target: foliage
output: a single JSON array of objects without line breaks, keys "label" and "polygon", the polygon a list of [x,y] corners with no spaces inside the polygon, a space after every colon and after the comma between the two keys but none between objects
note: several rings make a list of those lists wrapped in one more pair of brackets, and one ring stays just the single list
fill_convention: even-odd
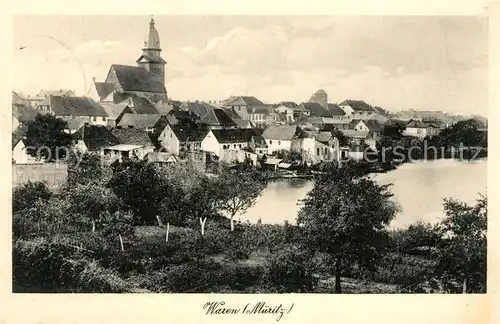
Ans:
[{"label": "foliage", "polygon": [[134,236],[133,217],[132,213],[128,212],[115,211],[115,212],[104,211],[100,220],[100,223],[102,227],[100,231],[104,237],[110,240],[116,239],[117,237],[124,238],[126,237],[129,238]]},{"label": "foliage", "polygon": [[92,227],[92,231],[96,230],[96,226],[99,222],[102,214],[107,211],[114,212],[121,208],[122,204],[116,195],[109,189],[96,182],[91,182],[84,184],[77,184],[71,187],[64,193],[64,197],[67,199],[71,206],[69,210],[82,225],[87,227],[89,231]]},{"label": "foliage", "polygon": [[375,261],[379,256],[387,242],[387,236],[386,227],[394,217],[398,207],[388,199],[393,195],[388,191],[388,185],[381,185],[363,175],[359,169],[353,164],[347,164],[342,168],[331,168],[316,179],[314,186],[307,196],[297,218],[297,224],[302,227],[305,243],[311,249],[316,249],[320,252],[325,252],[332,256],[335,264],[337,282],[336,291],[340,293],[340,279],[342,263],[356,262],[365,267],[373,267]]},{"label": "foliage", "polygon": [[70,148],[72,143],[72,139],[70,134],[66,132],[67,127],[67,122],[61,119],[49,114],[48,115],[38,114],[33,121],[29,121],[26,137],[28,154],[48,160],[53,161],[66,158],[66,153],[70,152]]},{"label": "foliage", "polygon": [[165,180],[157,170],[155,166],[144,161],[127,160],[113,165],[113,174],[108,185],[132,212],[136,216],[135,223],[139,225],[151,225],[157,223],[157,217],[160,206],[161,200],[164,196]]},{"label": "foliage", "polygon": [[314,270],[311,254],[292,245],[288,245],[282,250],[270,256],[265,265],[263,278],[264,283],[281,293],[302,292],[312,292],[317,282],[314,276]]},{"label": "foliage", "polygon": [[281,149],[274,152],[273,153],[274,156],[279,159],[283,159],[284,162],[289,163],[302,160],[302,156],[301,152],[293,151],[291,150]]},{"label": "foliage", "polygon": [[391,233],[390,232],[391,242],[393,246],[393,250],[401,253],[418,254],[438,248],[441,242],[441,234],[438,228],[427,223],[418,222],[410,225],[407,229],[396,230]]},{"label": "foliage", "polygon": [[442,251],[439,261],[438,272],[442,279],[449,289],[457,291],[453,287],[455,283],[462,283],[462,291],[465,293],[482,293],[486,292],[487,246],[486,229],[487,231],[487,197],[481,196],[475,205],[471,206],[465,203],[450,199],[445,200],[444,207],[447,217],[441,224],[441,228],[443,235],[443,242]]},{"label": "foliage", "polygon": [[69,212],[70,206],[66,200],[57,197],[53,197],[48,200],[38,200],[31,206],[14,213],[13,216],[13,234],[14,238],[33,237],[41,237],[52,236],[63,233],[74,233],[80,230],[78,223]]},{"label": "foliage", "polygon": [[232,172],[228,171],[221,174],[218,180],[221,191],[221,199],[218,208],[227,214],[231,221],[231,229],[234,229],[233,219],[236,215],[245,213],[244,212],[249,208],[254,205],[257,199],[262,193],[265,187],[265,183],[256,179],[251,174],[244,172]]},{"label": "foliage", "polygon": [[334,137],[335,137],[338,139],[340,146],[345,146],[349,144],[349,138],[346,137],[342,131],[336,128],[337,129],[334,129],[332,133]]},{"label": "foliage", "polygon": [[12,207],[13,213],[28,208],[32,207],[38,200],[46,201],[52,197],[52,193],[44,182],[34,182],[28,181],[28,182],[18,187],[14,188],[13,192],[12,203]]},{"label": "foliage", "polygon": [[102,157],[95,153],[89,153],[87,152],[80,155],[74,153],[70,154],[68,161],[69,170],[68,175],[68,182],[72,184],[78,183],[79,184],[84,184],[97,181],[105,182],[109,180],[111,170],[103,165]]}]

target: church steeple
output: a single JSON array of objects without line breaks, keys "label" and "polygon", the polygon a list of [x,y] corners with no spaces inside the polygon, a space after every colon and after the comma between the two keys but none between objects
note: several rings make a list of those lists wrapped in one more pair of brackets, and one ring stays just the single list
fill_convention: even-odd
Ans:
[{"label": "church steeple", "polygon": [[144,68],[150,72],[152,81],[159,81],[165,84],[165,66],[166,62],[162,59],[160,55],[161,51],[159,34],[155,27],[155,22],[152,15],[151,15],[147,37],[144,43],[143,51],[143,55],[137,60],[138,65]]}]

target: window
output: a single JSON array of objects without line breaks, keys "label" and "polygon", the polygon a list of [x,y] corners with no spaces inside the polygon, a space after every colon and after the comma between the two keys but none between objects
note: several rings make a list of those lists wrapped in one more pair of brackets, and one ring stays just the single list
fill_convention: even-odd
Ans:
[{"label": "window", "polygon": [[102,121],[105,122],[106,121],[106,117],[102,117]]},{"label": "window", "polygon": [[278,145],[281,145],[281,141],[278,141]]},{"label": "window", "polygon": [[96,115],[95,117],[94,115],[92,118],[93,121],[96,121],[97,119]]},{"label": "window", "polygon": [[239,148],[241,149],[242,148],[242,144],[239,144]]},{"label": "window", "polygon": [[272,140],[269,140],[269,144],[272,144]]},{"label": "window", "polygon": [[317,148],[317,155],[320,155],[320,148]]},{"label": "window", "polygon": [[238,145],[234,144],[234,148],[237,148],[237,146]]}]

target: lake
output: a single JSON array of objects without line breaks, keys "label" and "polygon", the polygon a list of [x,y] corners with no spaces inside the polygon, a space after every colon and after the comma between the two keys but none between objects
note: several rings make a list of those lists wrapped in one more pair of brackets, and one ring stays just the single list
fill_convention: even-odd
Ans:
[{"label": "lake", "polygon": [[[403,164],[395,170],[386,173],[370,175],[381,184],[393,183],[390,189],[394,195],[393,200],[401,206],[401,210],[391,224],[392,228],[404,228],[419,220],[426,222],[435,223],[444,215],[443,208],[443,198],[452,197],[473,204],[479,193],[486,193],[487,177],[487,160],[478,160],[471,162],[465,162],[449,159],[425,161]],[[261,219],[262,223],[275,224],[281,224],[286,220],[294,224],[297,213],[300,208],[298,204],[312,188],[313,180],[295,179],[282,179],[270,182],[254,206],[247,211],[240,219],[244,221],[248,220],[253,223]]]}]

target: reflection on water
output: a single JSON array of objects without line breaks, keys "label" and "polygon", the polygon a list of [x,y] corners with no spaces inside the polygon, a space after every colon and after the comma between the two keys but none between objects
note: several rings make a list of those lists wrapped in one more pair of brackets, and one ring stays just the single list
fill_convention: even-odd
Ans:
[{"label": "reflection on water", "polygon": [[[404,164],[397,169],[384,174],[373,175],[374,179],[384,184],[390,183],[394,184],[390,189],[394,194],[393,200],[401,206],[402,210],[396,217],[390,226],[401,228],[420,220],[427,222],[436,222],[443,214],[442,204],[445,197],[453,197],[473,204],[479,193],[486,193],[487,171],[487,160],[481,160],[470,162],[462,162],[455,160],[438,160]],[[294,224],[297,213],[300,208],[299,203],[312,188],[312,181],[303,179],[283,179],[270,182],[262,195],[256,203],[241,219],[243,221],[248,220],[255,223],[260,217],[263,223],[282,223],[286,220]]]}]

